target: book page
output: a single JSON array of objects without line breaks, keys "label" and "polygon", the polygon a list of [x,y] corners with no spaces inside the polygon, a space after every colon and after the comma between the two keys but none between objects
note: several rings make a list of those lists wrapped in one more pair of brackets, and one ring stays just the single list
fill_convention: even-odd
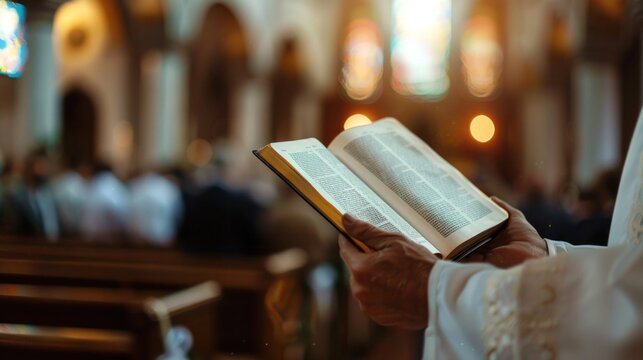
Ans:
[{"label": "book page", "polygon": [[342,213],[349,213],[359,219],[370,223],[385,231],[400,233],[413,241],[426,247],[434,253],[438,250],[430,243],[415,229],[398,214],[343,164],[322,144],[316,139],[305,139],[303,140],[273,143],[272,147],[278,154],[292,165],[296,171],[306,179],[325,198]]},{"label": "book page", "polygon": [[507,213],[482,193],[461,174],[420,139],[394,119],[384,119],[371,125],[350,129],[339,135],[328,148],[332,152],[426,238],[430,241],[444,254],[448,254],[462,243],[499,224],[507,218]]}]

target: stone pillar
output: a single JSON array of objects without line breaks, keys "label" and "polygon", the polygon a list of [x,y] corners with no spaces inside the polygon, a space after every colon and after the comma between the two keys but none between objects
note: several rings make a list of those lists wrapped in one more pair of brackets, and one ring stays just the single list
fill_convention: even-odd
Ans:
[{"label": "stone pillar", "polygon": [[238,165],[243,168],[247,168],[255,165],[255,160],[251,150],[263,145],[267,142],[268,106],[269,91],[265,82],[261,79],[249,79],[239,87],[233,106],[234,105],[231,139],[236,153],[240,155],[236,160]]},{"label": "stone pillar", "polygon": [[25,156],[34,146],[43,145],[51,148],[58,143],[60,121],[59,106],[59,99],[57,95],[57,71],[55,63],[52,40],[52,24],[42,21],[37,22],[29,23],[26,38],[29,51],[29,57],[23,75],[18,81],[18,107],[15,114],[12,141],[11,152],[20,157]]},{"label": "stone pillar", "polygon": [[153,167],[169,165],[180,161],[186,147],[185,138],[185,127],[188,123],[186,106],[187,96],[187,74],[186,61],[181,53],[174,51],[164,53],[157,53],[146,56],[143,62],[143,79],[142,94],[143,106],[139,154],[142,167]]},{"label": "stone pillar", "polygon": [[172,51],[164,55],[161,66],[159,106],[160,112],[159,116],[160,130],[158,136],[159,143],[158,148],[159,162],[164,165],[179,161],[184,153],[186,145],[186,138],[188,122],[187,113],[188,88],[187,79],[187,60],[182,53]]}]

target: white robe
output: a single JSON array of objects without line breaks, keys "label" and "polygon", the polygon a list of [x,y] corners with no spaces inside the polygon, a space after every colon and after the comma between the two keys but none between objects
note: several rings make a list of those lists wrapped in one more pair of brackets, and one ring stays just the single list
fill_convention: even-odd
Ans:
[{"label": "white robe", "polygon": [[501,270],[485,264],[462,264],[440,261],[433,268],[429,281],[429,325],[426,331],[424,358],[455,359],[485,358],[500,359],[643,359],[643,121],[640,116],[627,156],[612,221],[608,247],[574,246],[561,242],[547,240],[550,257],[530,261],[508,270]]}]

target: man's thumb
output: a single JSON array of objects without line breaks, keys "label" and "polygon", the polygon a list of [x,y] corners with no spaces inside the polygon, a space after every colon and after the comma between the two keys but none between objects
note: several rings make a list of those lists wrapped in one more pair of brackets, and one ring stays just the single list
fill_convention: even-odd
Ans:
[{"label": "man's thumb", "polygon": [[375,250],[379,250],[385,248],[393,238],[399,236],[398,234],[386,232],[368,223],[355,218],[349,214],[344,214],[342,217],[342,221],[345,229],[350,236],[362,242],[370,248]]},{"label": "man's thumb", "polygon": [[524,216],[521,211],[513,207],[504,201],[495,196],[491,196],[491,199],[510,214],[510,216],[518,218],[524,217]]}]

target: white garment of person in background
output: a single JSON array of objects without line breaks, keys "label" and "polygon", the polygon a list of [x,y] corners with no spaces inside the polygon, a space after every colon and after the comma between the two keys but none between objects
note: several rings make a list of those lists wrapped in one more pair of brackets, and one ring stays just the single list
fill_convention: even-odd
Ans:
[{"label": "white garment of person in background", "polygon": [[87,196],[87,182],[77,171],[71,170],[64,173],[53,182],[51,187],[54,200],[58,214],[62,232],[67,235],[76,235],[79,231],[82,217],[82,213]]},{"label": "white garment of person in background", "polygon": [[84,204],[81,225],[81,233],[88,241],[107,242],[123,242],[125,234],[128,212],[128,192],[126,187],[122,183],[111,171],[105,170],[96,174],[90,182],[87,188],[87,196]]},{"label": "white garment of person in background", "polygon": [[351,274],[351,289],[363,312],[379,324],[410,329],[425,329],[424,358],[429,359],[533,359],[642,359],[643,354],[643,121],[641,115],[633,135],[620,184],[607,247],[577,246],[541,238],[520,212],[499,199],[493,199],[510,214],[507,225],[501,229],[494,240],[477,250],[465,260],[468,264],[440,260],[425,248],[395,233],[386,232],[346,214],[342,218],[346,233],[371,247],[372,253],[362,253],[343,237],[339,237],[340,253]]},{"label": "white garment of person in background", "polygon": [[179,188],[173,183],[161,175],[154,173],[148,173],[134,180],[129,187],[130,194],[129,201],[128,232],[135,241],[140,241],[158,246],[169,246],[174,238],[182,213],[182,200]]}]

